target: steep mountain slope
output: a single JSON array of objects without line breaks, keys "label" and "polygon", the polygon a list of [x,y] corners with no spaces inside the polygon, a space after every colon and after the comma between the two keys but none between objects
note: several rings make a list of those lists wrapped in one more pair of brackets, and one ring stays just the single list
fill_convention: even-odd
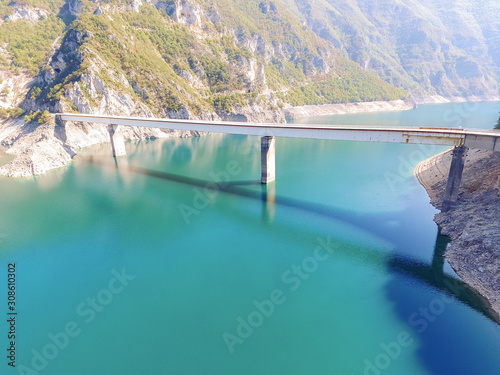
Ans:
[{"label": "steep mountain slope", "polygon": [[[52,12],[57,5],[51,3],[52,9],[43,8],[44,3],[8,6],[11,14],[5,15],[3,27],[7,33],[3,40],[11,57],[10,61],[4,59],[4,64],[26,69],[33,75],[42,64],[41,71],[22,106],[26,110],[45,108],[50,110],[77,109],[82,112],[111,111],[101,100],[105,88],[128,97],[146,112],[144,105],[156,116],[199,116],[216,111],[223,115],[233,110],[233,105],[242,106],[258,104],[271,109],[288,101],[294,105],[395,99],[405,96],[404,92],[386,84],[340,56],[330,42],[320,39],[282,6],[274,3],[236,0],[201,1],[167,1],[144,3],[139,0],[130,2],[108,1],[101,3],[72,0],[59,8],[59,19]],[[49,44],[62,34],[61,18],[68,22],[67,30],[59,48],[48,63],[43,65],[43,48],[47,55]],[[22,52],[33,48],[28,43],[36,43],[41,51],[33,58],[23,56]],[[33,42],[34,35],[18,35],[23,27],[29,27],[44,43]],[[16,19],[13,15],[24,12],[34,15]]]},{"label": "steep mountain slope", "polygon": [[428,96],[496,98],[499,94],[500,54],[500,3],[495,0],[357,0],[281,0],[285,3],[294,3],[290,8],[300,17],[321,37],[330,41],[361,66],[375,73],[388,82],[406,89],[415,100],[429,100]]}]

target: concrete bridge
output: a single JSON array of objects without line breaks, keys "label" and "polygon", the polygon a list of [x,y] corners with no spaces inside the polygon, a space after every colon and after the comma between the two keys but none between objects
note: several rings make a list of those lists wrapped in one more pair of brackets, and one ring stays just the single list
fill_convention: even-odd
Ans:
[{"label": "concrete bridge", "polygon": [[500,151],[500,132],[490,131],[443,128],[414,128],[368,127],[314,125],[274,124],[263,124],[236,122],[213,122],[194,120],[189,120],[146,118],[63,113],[56,115],[56,120],[62,122],[66,121],[98,123],[107,124],[114,156],[125,155],[124,139],[119,126],[137,126],[142,127],[248,135],[261,136],[261,183],[266,184],[275,181],[275,137],[378,142],[416,144],[439,145],[449,146],[454,148],[447,185],[442,205],[443,212],[449,210],[457,200],[466,156],[468,149],[478,149],[496,151]]}]

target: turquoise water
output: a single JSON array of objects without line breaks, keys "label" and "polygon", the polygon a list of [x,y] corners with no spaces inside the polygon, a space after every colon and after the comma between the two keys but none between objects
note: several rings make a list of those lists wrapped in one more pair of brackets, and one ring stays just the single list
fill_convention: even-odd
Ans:
[{"label": "turquoise water", "polygon": [[[432,220],[436,210],[411,172],[418,161],[441,151],[442,147],[287,139],[277,139],[276,152],[277,182],[266,188],[260,185],[260,146],[258,137],[212,135],[197,138],[128,142],[126,157],[113,161],[109,145],[99,145],[80,152],[70,167],[28,180],[0,179],[0,284],[7,285],[7,264],[16,262],[17,281],[16,369],[10,368],[5,357],[0,364],[2,374],[33,373],[60,375],[117,374],[314,374],[410,374],[499,374],[500,328],[462,286],[448,265],[443,265],[441,254],[446,245]],[[307,120],[316,123],[422,126],[491,128],[496,121],[500,103],[423,106],[408,112],[352,115]],[[7,349],[8,324],[1,318],[0,344]],[[0,299],[2,317],[7,310],[7,288],[2,286],[4,297]]]}]

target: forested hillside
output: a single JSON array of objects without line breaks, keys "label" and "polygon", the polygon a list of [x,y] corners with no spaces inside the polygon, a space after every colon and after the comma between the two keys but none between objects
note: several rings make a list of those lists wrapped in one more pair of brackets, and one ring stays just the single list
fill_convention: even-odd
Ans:
[{"label": "forested hillside", "polygon": [[232,0],[148,1],[78,1],[21,0],[15,2],[3,1],[0,10],[2,21],[0,26],[2,94],[2,116],[17,116],[22,110],[31,115],[28,119],[40,119],[41,111],[78,111],[88,113],[134,114],[148,116],[191,117],[209,117],[216,113],[224,117],[238,107],[256,107],[266,110],[275,110],[287,103],[295,105],[400,99],[406,97],[404,90],[392,86],[341,55],[331,42],[319,37],[280,2]]},{"label": "forested hillside", "polygon": [[496,0],[412,0],[408,1],[392,0],[282,0],[294,14],[324,39],[332,43],[347,56],[363,67],[398,87],[405,88],[413,99],[424,100],[432,95],[481,99],[493,99],[499,96],[500,56],[500,3]]}]

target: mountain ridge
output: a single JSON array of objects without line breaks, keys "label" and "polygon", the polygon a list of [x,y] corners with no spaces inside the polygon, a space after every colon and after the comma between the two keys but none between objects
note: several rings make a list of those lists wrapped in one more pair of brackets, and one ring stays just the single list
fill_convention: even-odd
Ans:
[{"label": "mountain ridge", "polygon": [[498,42],[500,38],[500,4],[492,0],[481,1],[471,0],[451,1],[443,0],[414,0],[403,2],[396,0],[377,1],[367,0],[318,0],[313,2],[306,0],[285,0],[294,3],[296,11],[317,35],[332,42],[342,53],[385,80],[407,90],[413,100],[418,101],[430,96],[455,97],[499,97],[500,51]]}]

